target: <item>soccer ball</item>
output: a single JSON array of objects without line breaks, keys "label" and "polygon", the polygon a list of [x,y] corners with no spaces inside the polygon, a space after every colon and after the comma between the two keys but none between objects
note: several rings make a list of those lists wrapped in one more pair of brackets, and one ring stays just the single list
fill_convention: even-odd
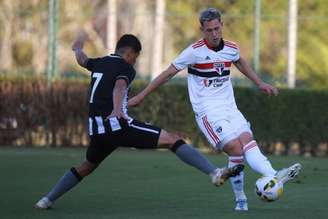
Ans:
[{"label": "soccer ball", "polygon": [[278,180],[276,177],[270,176],[263,176],[257,180],[255,186],[255,190],[256,194],[260,197],[260,199],[267,202],[271,202],[277,200],[282,196],[283,192],[283,183],[279,181]]}]

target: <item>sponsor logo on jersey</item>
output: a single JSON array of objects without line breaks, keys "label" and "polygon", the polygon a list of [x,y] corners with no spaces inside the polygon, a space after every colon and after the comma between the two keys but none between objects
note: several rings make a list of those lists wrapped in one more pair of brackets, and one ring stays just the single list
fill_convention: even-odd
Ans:
[{"label": "sponsor logo on jersey", "polygon": [[229,77],[220,77],[222,78],[217,77],[219,78],[209,79],[203,79],[203,83],[205,87],[211,87],[209,86],[216,87],[220,87],[224,84],[223,83],[229,80]]}]

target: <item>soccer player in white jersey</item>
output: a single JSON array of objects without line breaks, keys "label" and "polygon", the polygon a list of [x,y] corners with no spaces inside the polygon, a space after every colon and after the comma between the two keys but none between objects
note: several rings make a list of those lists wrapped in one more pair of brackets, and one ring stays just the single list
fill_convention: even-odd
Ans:
[{"label": "soccer player in white jersey", "polygon": [[[253,139],[253,135],[249,124],[237,107],[234,96],[230,75],[230,71],[232,64],[242,73],[248,78],[255,83],[259,90],[270,96],[273,95],[278,95],[278,90],[273,86],[262,81],[256,74],[245,60],[240,54],[238,46],[233,42],[223,39],[222,32],[223,25],[220,12],[214,8],[208,8],[201,13],[199,19],[204,38],[186,48],[172,63],[169,67],[165,70],[156,78],[142,91],[136,96],[129,100],[129,106],[134,106],[140,104],[146,96],[152,92],[158,87],[166,82],[183,69],[188,68],[188,86],[189,96],[196,119],[199,127],[210,143],[217,150],[223,150],[229,157],[228,167],[243,163],[245,158],[246,161],[253,170],[265,176],[275,176],[283,182],[287,182],[299,174],[302,165],[297,163],[287,168],[278,171],[273,168],[267,157],[262,154],[257,142]],[[231,178],[231,183],[235,196],[236,205],[235,210],[248,211],[247,198],[244,191],[244,176],[243,172],[238,176]]]}]

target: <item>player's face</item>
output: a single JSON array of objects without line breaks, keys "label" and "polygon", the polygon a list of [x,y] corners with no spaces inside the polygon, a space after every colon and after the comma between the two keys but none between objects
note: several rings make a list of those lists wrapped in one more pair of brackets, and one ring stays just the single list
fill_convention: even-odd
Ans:
[{"label": "player's face", "polygon": [[135,52],[131,49],[127,52],[126,59],[126,60],[129,64],[134,65],[136,62],[139,55],[140,54]]},{"label": "player's face", "polygon": [[219,45],[222,38],[222,31],[223,23],[218,20],[219,19],[215,19],[210,21],[205,21],[201,29],[204,35],[204,37],[211,46],[215,47]]},{"label": "player's face", "polygon": [[135,64],[139,55],[139,53],[137,53],[133,52],[131,60],[131,63],[129,64],[134,65]]}]

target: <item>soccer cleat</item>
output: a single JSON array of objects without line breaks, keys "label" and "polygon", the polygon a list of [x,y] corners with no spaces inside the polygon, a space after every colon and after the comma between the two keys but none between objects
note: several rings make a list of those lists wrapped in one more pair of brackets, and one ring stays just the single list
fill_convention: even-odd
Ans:
[{"label": "soccer cleat", "polygon": [[38,201],[35,205],[34,207],[38,209],[48,209],[52,208],[53,203],[46,197],[44,197]]},{"label": "soccer cleat", "polygon": [[244,169],[244,165],[240,164],[239,164],[229,168],[223,167],[225,168],[217,168],[213,174],[211,174],[211,179],[212,183],[216,186],[220,186],[224,184],[224,182],[228,180],[231,177],[237,176]]},{"label": "soccer cleat", "polygon": [[287,168],[280,170],[276,173],[276,178],[283,183],[285,183],[293,179],[297,176],[298,176],[302,167],[303,166],[299,163],[297,163]]},{"label": "soccer cleat", "polygon": [[238,199],[240,200],[236,200],[236,205],[235,210],[238,211],[248,211],[248,206],[247,199]]}]

